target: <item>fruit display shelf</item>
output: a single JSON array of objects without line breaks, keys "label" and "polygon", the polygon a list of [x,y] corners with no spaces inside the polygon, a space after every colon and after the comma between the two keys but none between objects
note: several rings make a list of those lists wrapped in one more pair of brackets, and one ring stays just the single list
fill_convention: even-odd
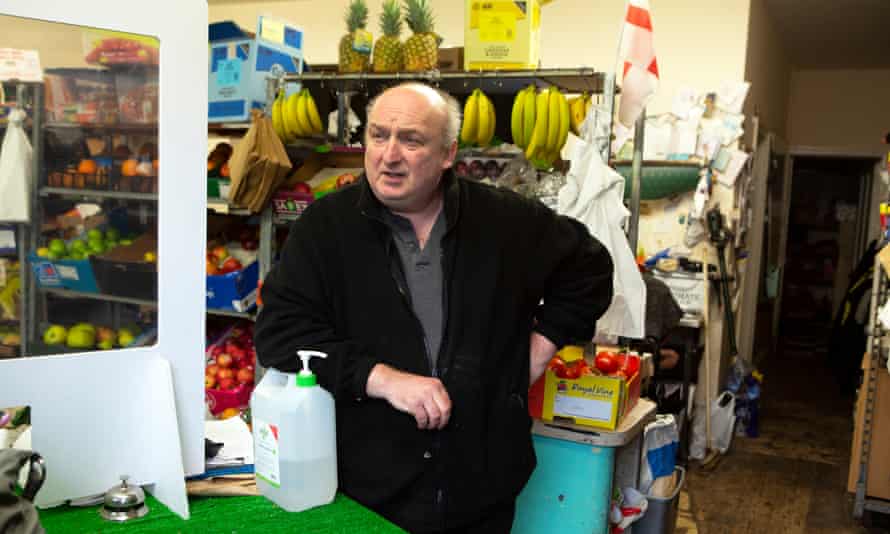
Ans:
[{"label": "fruit display shelf", "polygon": [[159,197],[157,193],[147,193],[97,190],[57,187],[41,187],[39,193],[41,197],[56,196],[61,196],[71,198],[96,199],[112,199],[142,201],[157,201]]},{"label": "fruit display shelf", "polygon": [[342,91],[363,91],[377,85],[389,85],[394,81],[420,80],[435,84],[445,91],[456,93],[468,93],[474,88],[484,86],[487,93],[514,94],[530,84],[545,86],[553,85],[567,93],[602,93],[607,85],[607,74],[591,68],[575,68],[567,69],[553,68],[551,69],[519,70],[511,71],[493,70],[466,72],[442,72],[438,71],[416,72],[336,74],[322,72],[285,75],[282,79],[289,82],[301,82],[311,86],[329,87]]},{"label": "fruit display shelf", "polygon": [[248,216],[252,214],[248,209],[244,208],[233,207],[226,198],[208,197],[207,202],[207,208],[212,211],[219,214],[228,215]]},{"label": "fruit display shelf", "polygon": [[85,292],[54,288],[39,288],[40,292],[51,295],[68,298],[76,298],[97,300],[147,306],[157,306],[157,301],[151,300],[117,296],[100,293]]},{"label": "fruit display shelf", "polygon": [[158,133],[158,123],[129,123],[107,124],[74,123],[62,122],[46,122],[43,127],[50,129],[76,129],[93,132],[112,132],[147,134]]}]

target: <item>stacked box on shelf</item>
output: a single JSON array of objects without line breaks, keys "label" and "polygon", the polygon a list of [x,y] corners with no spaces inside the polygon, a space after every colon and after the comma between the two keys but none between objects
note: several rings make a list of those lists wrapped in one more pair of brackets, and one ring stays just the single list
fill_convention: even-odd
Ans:
[{"label": "stacked box on shelf", "polygon": [[210,49],[209,60],[209,97],[208,120],[213,123],[245,121],[249,119],[251,109],[262,109],[266,103],[267,78],[287,73],[301,73],[303,69],[303,31],[291,24],[261,16],[258,21],[258,33],[255,37],[231,22],[212,23],[209,28]]},{"label": "stacked box on shelf", "polygon": [[256,260],[240,270],[223,274],[206,276],[206,305],[208,309],[229,310],[240,312],[246,311],[253,307],[256,303],[259,278],[259,264]]},{"label": "stacked box on shelf", "polygon": [[94,270],[98,288],[102,293],[122,297],[149,300],[157,300],[157,262],[145,260],[146,253],[157,253],[157,238],[150,234],[144,234],[134,240],[132,244],[118,247],[105,254],[91,257],[90,261]]},{"label": "stacked box on shelf", "polygon": [[118,105],[114,77],[110,72],[91,69],[47,69],[45,77],[45,106],[49,121],[54,122],[84,124],[117,124],[119,120]]}]

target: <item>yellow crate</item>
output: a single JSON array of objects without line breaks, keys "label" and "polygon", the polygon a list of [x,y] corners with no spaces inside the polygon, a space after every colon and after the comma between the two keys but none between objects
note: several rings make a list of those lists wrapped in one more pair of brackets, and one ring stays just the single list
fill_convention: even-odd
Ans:
[{"label": "yellow crate", "polygon": [[536,68],[539,62],[540,52],[540,20],[541,4],[540,0],[517,1],[503,0],[466,0],[465,21],[464,70],[494,69],[521,69]]}]

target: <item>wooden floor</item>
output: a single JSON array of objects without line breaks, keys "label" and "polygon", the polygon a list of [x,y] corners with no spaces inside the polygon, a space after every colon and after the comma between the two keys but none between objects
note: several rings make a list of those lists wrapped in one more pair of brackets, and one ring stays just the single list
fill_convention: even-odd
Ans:
[{"label": "wooden floor", "polygon": [[766,366],[761,408],[761,435],[758,439],[736,438],[730,451],[712,471],[691,467],[685,504],[681,500],[681,514],[676,534],[737,534],[785,533],[832,534],[890,532],[886,529],[866,529],[852,518],[852,498],[845,492],[852,432],[853,399],[842,399],[820,357],[811,360],[798,356],[777,359]]}]

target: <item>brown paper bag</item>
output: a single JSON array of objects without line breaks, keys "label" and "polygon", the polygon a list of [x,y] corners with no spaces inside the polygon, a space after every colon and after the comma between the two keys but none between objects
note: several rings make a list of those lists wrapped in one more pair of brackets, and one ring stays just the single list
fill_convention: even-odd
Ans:
[{"label": "brown paper bag", "polygon": [[234,206],[245,207],[252,212],[259,213],[266,207],[275,191],[290,173],[292,166],[283,144],[275,132],[270,119],[258,111],[254,111],[252,123],[245,136],[235,146],[229,163],[231,175],[231,188],[228,200]]}]

